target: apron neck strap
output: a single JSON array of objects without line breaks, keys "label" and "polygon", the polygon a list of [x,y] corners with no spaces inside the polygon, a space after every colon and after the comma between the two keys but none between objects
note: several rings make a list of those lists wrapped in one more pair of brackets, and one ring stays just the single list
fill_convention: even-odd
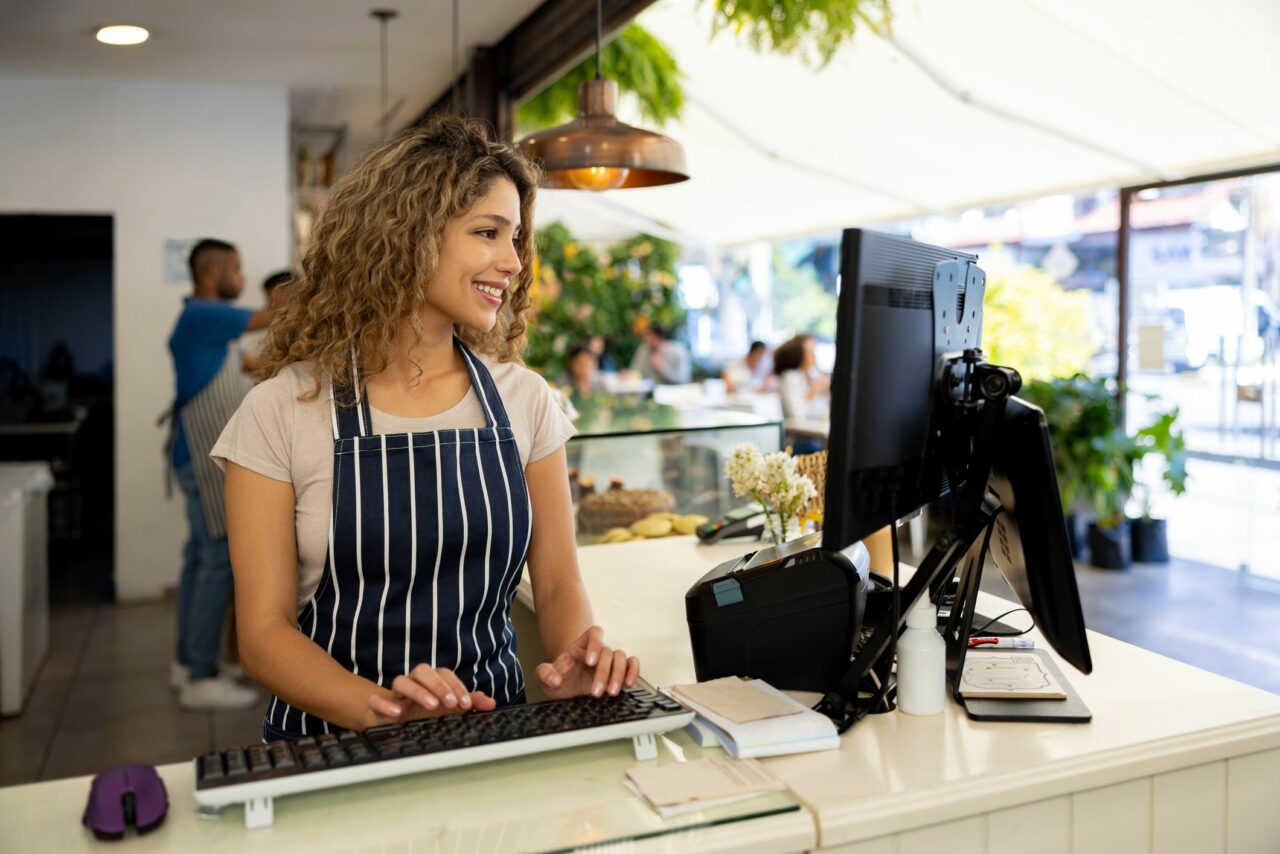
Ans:
[{"label": "apron neck strap", "polygon": [[[372,423],[370,407],[361,380],[361,373],[357,367],[356,353],[353,347],[351,379],[349,383],[339,386],[330,385],[331,409],[331,420],[334,440],[372,435]],[[473,390],[479,400],[485,415],[486,428],[502,427],[510,428],[510,421],[491,375],[483,363],[455,335],[454,344],[460,353],[467,368]]]}]

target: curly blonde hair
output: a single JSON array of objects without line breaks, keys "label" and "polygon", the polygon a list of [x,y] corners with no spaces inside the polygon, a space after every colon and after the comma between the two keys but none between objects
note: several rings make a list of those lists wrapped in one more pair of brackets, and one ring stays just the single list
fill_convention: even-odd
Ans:
[{"label": "curly blonde hair", "polygon": [[293,362],[314,361],[316,385],[302,399],[315,400],[327,379],[339,388],[350,383],[353,353],[365,376],[384,370],[401,325],[408,319],[416,337],[409,356],[424,337],[419,319],[448,224],[462,215],[501,177],[510,180],[519,192],[522,227],[514,242],[522,269],[511,284],[492,330],[485,332],[459,328],[456,333],[472,349],[504,361],[518,361],[524,346],[534,252],[532,212],[540,172],[516,147],[492,140],[486,124],[447,115],[407,130],[365,152],[356,167],[336,183],[283,306],[272,321],[268,341],[262,355],[261,379],[269,379]]}]

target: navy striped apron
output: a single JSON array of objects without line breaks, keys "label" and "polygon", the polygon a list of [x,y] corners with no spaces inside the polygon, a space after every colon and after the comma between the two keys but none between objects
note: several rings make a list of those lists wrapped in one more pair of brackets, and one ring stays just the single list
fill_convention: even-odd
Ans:
[{"label": "navy striped apron", "polygon": [[[532,518],[527,486],[510,422],[489,370],[456,338],[485,417],[485,427],[417,433],[373,434],[367,398],[360,394],[357,376],[350,387],[330,391],[334,449],[333,503],[327,556],[322,581],[299,615],[299,629],[347,669],[384,687],[420,663],[451,669],[469,689],[483,691],[502,705],[524,702],[524,685],[510,613],[529,543]],[[326,733],[340,729],[273,696],[267,709],[263,735],[268,740]]]}]

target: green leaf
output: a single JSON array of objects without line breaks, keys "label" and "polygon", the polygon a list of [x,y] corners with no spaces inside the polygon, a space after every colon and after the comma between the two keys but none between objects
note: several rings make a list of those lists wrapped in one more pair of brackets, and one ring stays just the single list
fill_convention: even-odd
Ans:
[{"label": "green leaf", "polygon": [[810,67],[821,68],[827,65],[841,46],[852,39],[860,29],[882,34],[890,31],[892,20],[889,0],[721,0],[712,0],[714,11],[712,29],[713,37],[726,30],[746,38],[753,49],[797,56]]},{"label": "green leaf", "polygon": [[[677,62],[664,45],[649,32],[637,24],[630,24],[613,40],[603,46],[601,53],[601,72],[603,77],[617,81],[621,91],[628,92],[636,97],[641,117],[659,126],[680,116],[684,104],[684,94]],[[596,63],[594,53],[538,94],[527,100],[517,108],[517,135],[522,136],[571,121],[577,114],[579,84],[596,77]]]}]

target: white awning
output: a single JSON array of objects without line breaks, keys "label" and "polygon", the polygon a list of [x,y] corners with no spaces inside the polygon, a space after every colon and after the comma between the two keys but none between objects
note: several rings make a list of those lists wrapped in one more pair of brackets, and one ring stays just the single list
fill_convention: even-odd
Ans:
[{"label": "white awning", "polygon": [[695,243],[725,244],[811,233],[1070,191],[1131,184],[1280,161],[1280,3],[1275,0],[1125,0],[897,0],[891,38],[862,33],[823,70],[813,71],[796,58],[756,52],[727,32],[710,41],[710,4],[689,0],[660,0],[637,19],[672,50],[685,76],[686,106],[682,119],[662,130],[684,144],[692,179],[679,185],[600,194],[547,190],[540,195],[538,221],[561,218],[586,239],[634,233],[647,224]]}]

